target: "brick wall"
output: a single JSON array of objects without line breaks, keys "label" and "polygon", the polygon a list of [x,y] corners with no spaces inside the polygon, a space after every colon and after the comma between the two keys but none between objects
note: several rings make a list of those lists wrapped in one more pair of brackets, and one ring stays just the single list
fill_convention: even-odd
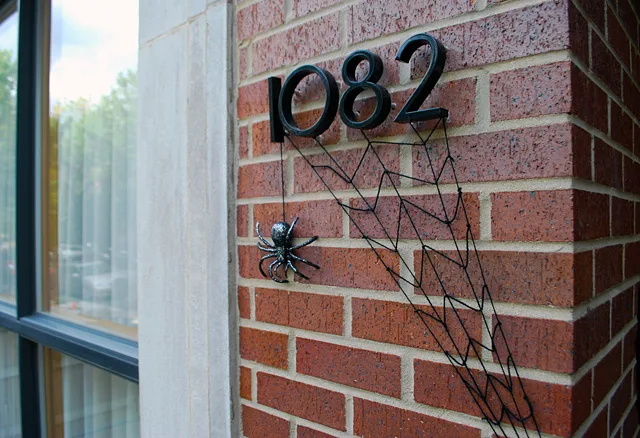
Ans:
[{"label": "brick wall", "polygon": [[[288,220],[299,215],[296,238],[321,237],[305,254],[323,267],[318,271],[305,271],[311,279],[279,285],[260,276],[254,226],[259,220],[267,237],[271,224],[280,219],[280,146],[269,142],[266,77],[286,77],[297,65],[314,64],[327,69],[340,81],[342,62],[351,51],[364,48],[379,54],[386,64],[382,81],[400,107],[425,72],[426,56],[416,56],[409,65],[393,61],[399,45],[414,33],[430,32],[449,48],[446,70],[427,104],[449,108],[450,146],[490,290],[541,430],[550,436],[634,437],[637,429],[636,343],[640,249],[640,64],[638,17],[628,0],[609,1],[452,0],[433,2],[409,0],[258,0],[237,3],[237,227],[241,421],[245,437],[419,437],[488,437],[492,435],[448,361],[418,321],[387,272],[304,161],[289,147],[284,160]],[[356,157],[366,145],[358,132],[346,128],[338,119],[322,138],[341,159]],[[390,146],[380,150],[390,167],[418,177],[424,170],[424,157],[410,147]],[[306,83],[298,102],[301,120],[316,117],[323,103],[313,83]],[[395,109],[387,121],[370,135],[398,142],[409,137],[407,126],[391,123]],[[420,246],[408,239],[400,244],[404,259],[417,259]],[[402,190],[428,202],[433,190],[405,185]],[[378,182],[372,169],[358,185],[373,194]],[[454,250],[453,242],[430,228],[439,249]],[[356,202],[357,194],[342,187],[339,196],[344,202]],[[321,150],[304,141],[305,152],[321,161]],[[397,254],[382,254],[388,265],[398,265]],[[452,180],[441,184],[445,193],[456,193]],[[418,305],[427,301],[416,295]]]}]

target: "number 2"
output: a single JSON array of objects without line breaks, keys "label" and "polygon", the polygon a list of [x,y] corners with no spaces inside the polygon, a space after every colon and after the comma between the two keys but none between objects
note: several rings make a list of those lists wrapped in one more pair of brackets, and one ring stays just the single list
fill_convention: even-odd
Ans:
[{"label": "number 2", "polygon": [[413,36],[404,42],[400,48],[396,57],[397,62],[409,63],[412,56],[418,49],[424,46],[429,45],[431,49],[431,60],[427,71],[420,84],[397,115],[394,121],[398,123],[406,123],[429,120],[433,119],[444,118],[448,116],[448,110],[441,108],[432,108],[420,110],[420,107],[432,91],[442,74],[446,60],[446,50],[439,40],[428,34],[422,33]]}]

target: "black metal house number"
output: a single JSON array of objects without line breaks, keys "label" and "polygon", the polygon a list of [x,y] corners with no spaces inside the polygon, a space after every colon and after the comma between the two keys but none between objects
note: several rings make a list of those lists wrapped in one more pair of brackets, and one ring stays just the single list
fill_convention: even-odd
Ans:
[{"label": "black metal house number", "polygon": [[[271,137],[271,142],[284,142],[285,130],[291,135],[303,137],[317,137],[327,130],[334,120],[339,110],[342,121],[348,126],[355,129],[372,129],[383,123],[391,111],[391,96],[385,88],[377,83],[383,75],[384,67],[381,57],[366,50],[360,50],[349,54],[342,67],[342,76],[347,88],[341,97],[338,85],[332,74],[325,70],[313,65],[305,65],[297,68],[287,77],[283,86],[280,78],[270,77],[268,81]],[[444,108],[419,109],[432,91],[443,72],[446,59],[446,50],[440,41],[428,34],[422,33],[411,37],[402,44],[396,56],[396,61],[408,63],[416,51],[424,46],[431,46],[431,59],[428,69],[420,84],[401,109],[394,121],[398,123],[410,123],[447,117],[448,113]],[[293,117],[292,102],[296,88],[304,78],[315,73],[320,79],[325,89],[326,95],[325,107],[319,119],[310,127],[303,129],[299,127]],[[358,121],[354,109],[356,97],[366,90],[371,90],[375,94],[376,108],[366,120]],[[367,61],[369,69],[365,77],[359,81],[356,77],[356,70],[361,61]]]}]

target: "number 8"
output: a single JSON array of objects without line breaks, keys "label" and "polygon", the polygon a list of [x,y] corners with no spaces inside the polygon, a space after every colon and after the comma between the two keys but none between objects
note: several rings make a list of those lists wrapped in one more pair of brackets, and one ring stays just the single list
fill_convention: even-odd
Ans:
[{"label": "number 8", "polygon": [[[381,57],[368,51],[360,50],[351,54],[345,61],[343,65],[342,72],[343,80],[348,87],[341,97],[339,108],[341,118],[346,125],[355,129],[372,129],[382,124],[389,114],[391,109],[391,97],[388,91],[377,83],[383,75],[384,67]],[[376,106],[375,110],[371,116],[365,120],[361,121],[357,121],[357,117],[353,109],[355,100],[359,94],[367,89],[370,89],[374,91],[376,98]],[[356,72],[358,65],[363,61],[367,61],[369,70],[365,78],[359,81],[356,78]]]}]

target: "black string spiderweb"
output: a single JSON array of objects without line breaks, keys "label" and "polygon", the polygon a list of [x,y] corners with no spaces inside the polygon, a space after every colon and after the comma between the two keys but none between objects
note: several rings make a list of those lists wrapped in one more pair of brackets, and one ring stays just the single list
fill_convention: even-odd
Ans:
[{"label": "black string spiderweb", "polygon": [[[285,138],[311,168],[349,218],[355,233],[366,241],[411,306],[413,310],[463,382],[483,418],[497,436],[540,436],[540,430],[534,415],[531,401],[526,393],[493,303],[482,268],[462,190],[455,172],[454,160],[449,148],[445,117],[440,117],[426,137],[422,136],[412,121],[410,127],[419,140],[414,143],[371,141],[364,130],[360,130],[367,144],[354,169],[353,162],[340,162],[339,154],[328,150],[316,136],[313,140],[322,151],[320,155],[305,154],[292,135],[285,134]],[[419,177],[392,170],[380,148],[408,146],[418,150],[418,157],[427,161]],[[455,250],[439,250],[423,228],[427,223],[441,227],[439,239],[453,240]],[[375,196],[365,196],[363,192],[371,193],[362,187],[363,173],[370,171],[371,163],[380,170]],[[437,201],[432,205],[421,201],[419,195],[404,195],[407,184],[429,186]],[[444,152],[438,155],[432,148],[431,138],[438,127],[444,131]],[[414,262],[402,250],[402,240],[418,241],[420,246],[415,252]],[[482,324],[481,334],[471,328],[467,317],[469,313],[481,315]],[[343,202],[336,191],[346,189],[357,192],[358,198],[348,203]],[[399,257],[400,269],[390,266],[383,255],[388,251]],[[442,181],[455,185],[456,193],[450,193],[441,189]],[[427,300],[427,306],[416,304],[414,298],[419,293]],[[442,305],[436,305],[441,295]]]}]

